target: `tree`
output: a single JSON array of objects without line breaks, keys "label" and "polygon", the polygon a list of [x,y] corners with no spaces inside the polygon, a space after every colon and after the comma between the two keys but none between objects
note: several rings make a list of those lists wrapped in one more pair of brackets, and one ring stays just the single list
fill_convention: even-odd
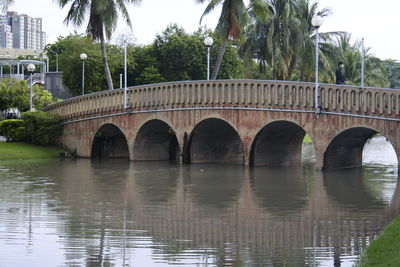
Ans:
[{"label": "tree", "polygon": [[[0,110],[5,110],[13,108],[17,108],[21,112],[29,110],[30,89],[26,82],[22,80],[20,81],[13,79],[2,79],[0,83]],[[54,102],[51,93],[46,90],[41,89],[40,85],[34,85],[33,88],[34,95],[33,96],[33,106],[37,109],[42,109],[48,105]]]},{"label": "tree", "polygon": [[[59,37],[56,43],[47,45],[46,49],[51,49],[59,54],[59,65],[61,66],[63,73],[63,82],[70,90],[73,95],[80,95],[82,92],[82,63],[80,59],[80,53],[85,52],[88,57],[85,63],[85,92],[88,93],[100,91],[107,88],[107,83],[102,66],[102,56],[97,44],[87,36],[77,35],[70,35],[66,37]],[[115,64],[114,61],[110,61],[111,65]],[[119,74],[115,73],[115,78]],[[109,45],[107,49],[111,49]]]},{"label": "tree", "polygon": [[121,13],[126,22],[129,27],[132,27],[128,12],[125,3],[139,3],[141,0],[62,0],[58,0],[60,7],[63,8],[70,2],[72,3],[65,21],[67,24],[71,23],[78,27],[82,25],[88,13],[89,13],[86,30],[93,40],[101,41],[100,43],[102,58],[107,84],[109,90],[113,90],[113,83],[107,57],[105,39],[110,39],[113,32],[115,30],[118,19],[118,13]]},{"label": "tree", "polygon": [[[361,43],[357,42],[354,44],[351,43],[351,34],[347,33],[338,36],[336,43],[336,47],[335,58],[340,60],[344,62],[345,68],[346,83],[356,85],[361,85]],[[369,54],[369,49],[366,49],[364,57],[365,59],[364,81],[364,85],[368,86],[381,87],[389,87],[389,81],[387,77],[387,70],[384,62],[377,58]]]},{"label": "tree", "polygon": [[400,89],[400,62],[399,64],[396,60],[392,60],[388,59],[389,60],[386,60],[382,63],[385,65],[387,72],[390,85],[390,88],[395,88]]},{"label": "tree", "polygon": [[2,12],[5,12],[8,8],[8,7],[14,3],[14,0],[0,0],[0,8]]},{"label": "tree", "polygon": [[[208,31],[199,30],[192,34],[187,34],[183,29],[176,25],[169,25],[163,33],[157,36],[150,49],[150,53],[154,57],[155,67],[166,81],[193,80],[203,80],[206,76],[206,50],[203,43],[204,38],[210,34]],[[240,78],[242,73],[242,63],[236,52],[236,49],[227,45],[224,59],[221,63],[220,72],[220,78],[230,79],[235,78]],[[217,60],[215,56],[217,54],[216,45],[211,52],[212,60]]]},{"label": "tree", "polygon": [[[244,28],[248,22],[248,15],[246,6],[243,0],[210,0],[210,1],[202,15],[200,20],[200,24],[203,17],[208,14],[216,7],[222,3],[222,8],[220,17],[217,25],[215,31],[216,36],[220,42],[220,47],[213,71],[211,77],[212,80],[216,79],[220,68],[225,51],[229,41],[237,42],[241,36]],[[205,0],[197,0],[201,3],[205,3]]]}]

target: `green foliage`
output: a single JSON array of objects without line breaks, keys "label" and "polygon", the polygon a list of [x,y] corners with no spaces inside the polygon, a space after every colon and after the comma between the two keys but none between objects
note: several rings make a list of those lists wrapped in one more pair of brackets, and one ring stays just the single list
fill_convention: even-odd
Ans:
[{"label": "green foliage", "polygon": [[[157,68],[166,81],[193,80],[204,80],[206,77],[207,51],[202,40],[211,33],[200,30],[192,34],[187,34],[183,29],[176,25],[170,25],[164,30],[162,34],[157,36],[151,48],[151,55],[154,56]],[[242,73],[242,63],[234,47],[228,46],[220,69],[219,79],[225,79],[241,78]],[[213,46],[211,52],[211,61],[215,63],[218,53],[218,43]]]},{"label": "green foliage", "polygon": [[[202,41],[208,33],[200,30],[192,34],[187,33],[181,28],[172,24],[162,34],[158,35],[153,44],[145,46],[136,46],[130,43],[127,47],[127,82],[129,86],[170,81],[187,80],[204,80],[206,76],[206,49]],[[79,55],[84,52],[88,57],[85,63],[85,93],[97,92],[106,89],[107,85],[102,64],[100,46],[89,38],[81,35],[72,35],[58,39],[56,43],[50,45],[46,48],[59,53],[60,68],[63,72],[63,82],[71,91],[72,95],[82,95],[82,63]],[[221,67],[219,77],[223,79],[241,78],[243,70],[241,60],[234,47],[228,46]],[[109,57],[109,65],[114,84],[119,84],[120,76],[124,71],[123,47],[116,45],[106,45]],[[215,60],[218,53],[216,44],[211,51],[211,61]]]},{"label": "green foliage", "polygon": [[99,45],[92,41],[89,37],[78,35],[70,35],[66,37],[59,37],[57,42],[48,46],[48,49],[59,53],[59,60],[60,68],[63,72],[63,82],[70,90],[73,95],[80,95],[82,92],[82,62],[80,59],[80,53],[87,53],[87,60],[85,60],[85,93],[95,92],[103,90],[108,87],[107,85],[102,64],[101,53]]},{"label": "green foliage", "polygon": [[400,63],[397,62],[393,60],[385,60],[383,63],[385,66],[387,73],[388,78],[389,80],[389,84],[390,88],[395,88],[400,89]]},{"label": "green foliage", "polygon": [[15,119],[11,119],[9,120],[4,120],[0,122],[0,136],[4,136],[6,138],[7,142],[15,142],[22,141],[23,137],[24,124],[23,120]]},{"label": "green foliage", "polygon": [[[16,108],[20,111],[28,111],[29,107],[30,89],[26,82],[22,80],[19,81],[14,79],[2,79],[0,82],[0,110],[6,110],[12,108]],[[39,110],[54,102],[53,98],[50,92],[44,90],[38,85],[34,85],[32,89],[34,94],[32,99],[34,107]]]},{"label": "green foliage", "polygon": [[55,143],[60,135],[62,130],[61,120],[58,116],[54,115],[41,111],[36,111],[32,112],[27,112],[22,114],[22,119],[24,122],[24,131],[23,140],[28,143],[32,144],[43,145],[47,145]]},{"label": "green foliage", "polygon": [[371,267],[375,266],[379,267],[390,266],[400,266],[400,217],[397,217],[393,222],[386,227],[381,235],[376,240],[372,241],[371,245],[367,248],[366,252],[362,257],[359,265],[363,267]]},{"label": "green foliage", "polygon": [[13,79],[2,79],[0,82],[0,110],[6,110],[12,108],[17,108],[21,111],[28,110],[29,106],[29,88],[25,81],[20,81]]}]

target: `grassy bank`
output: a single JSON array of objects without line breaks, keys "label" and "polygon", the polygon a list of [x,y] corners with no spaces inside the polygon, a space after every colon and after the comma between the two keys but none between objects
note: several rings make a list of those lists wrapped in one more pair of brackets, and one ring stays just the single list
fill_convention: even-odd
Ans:
[{"label": "grassy bank", "polygon": [[16,143],[0,142],[0,160],[21,159],[42,159],[55,158],[59,157],[60,152],[63,152],[64,150],[57,148],[49,147],[45,147],[33,145],[22,143]]},{"label": "grassy bank", "polygon": [[364,267],[373,267],[377,266],[381,267],[386,266],[400,266],[400,217],[395,218],[388,226],[386,226],[382,234],[376,240],[372,241],[370,246],[367,248],[366,252],[361,259],[359,266]]}]

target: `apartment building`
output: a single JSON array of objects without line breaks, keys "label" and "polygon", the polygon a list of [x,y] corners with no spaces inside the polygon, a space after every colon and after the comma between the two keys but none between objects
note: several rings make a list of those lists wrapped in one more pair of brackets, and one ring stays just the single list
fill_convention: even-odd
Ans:
[{"label": "apartment building", "polygon": [[[0,16],[0,48],[11,48],[31,50],[43,50],[46,44],[46,33],[42,29],[42,18],[32,18],[25,14],[19,14],[13,11],[10,11],[5,15]],[[7,46],[11,41],[11,47]],[[12,39],[9,41],[7,38]]]}]

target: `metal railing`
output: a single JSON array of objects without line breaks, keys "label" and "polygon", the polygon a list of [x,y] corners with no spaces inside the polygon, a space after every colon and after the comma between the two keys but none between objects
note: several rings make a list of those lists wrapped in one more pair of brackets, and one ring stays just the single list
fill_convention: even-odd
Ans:
[{"label": "metal railing", "polygon": [[[37,83],[44,84],[45,80],[45,74],[43,73],[34,73],[32,76],[32,85],[36,84]],[[29,86],[30,82],[30,75],[25,75],[25,80],[28,84]]]}]

